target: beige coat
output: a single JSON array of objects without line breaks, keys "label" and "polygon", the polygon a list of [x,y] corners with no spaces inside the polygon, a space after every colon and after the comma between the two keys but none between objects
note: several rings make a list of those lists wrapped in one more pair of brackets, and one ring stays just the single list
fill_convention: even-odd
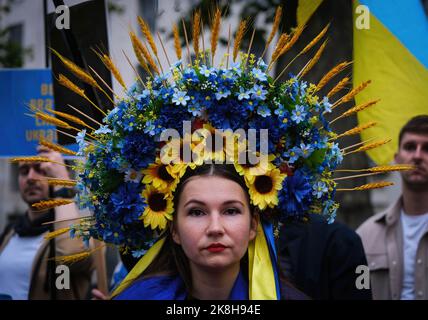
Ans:
[{"label": "beige coat", "polygon": [[[56,297],[61,300],[70,299],[86,299],[89,291],[91,281],[91,277],[93,269],[93,260],[91,257],[68,266],[70,271],[70,289],[66,289],[56,290]],[[50,299],[50,292],[45,290],[45,283],[49,250],[49,242],[45,240],[37,251],[32,267],[29,295],[29,300],[45,300]],[[56,256],[69,255],[85,251],[82,241],[78,239],[70,239],[66,234],[55,238]],[[13,228],[5,237],[3,242],[0,246],[0,255],[15,232]]]},{"label": "beige coat", "polygon": [[[361,225],[357,230],[362,240],[370,270],[371,287],[373,296],[373,299],[379,299],[383,300],[390,299],[396,300],[400,299],[401,295],[403,276],[403,241],[402,226],[400,216],[402,206],[400,198],[394,205],[384,212],[378,214],[370,218]],[[424,300],[428,299],[428,230],[422,238],[419,244],[417,251],[415,265],[415,298]]]}]

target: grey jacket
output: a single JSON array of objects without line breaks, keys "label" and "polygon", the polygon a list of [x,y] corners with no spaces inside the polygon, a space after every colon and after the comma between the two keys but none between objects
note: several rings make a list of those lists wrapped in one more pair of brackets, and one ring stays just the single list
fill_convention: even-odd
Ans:
[{"label": "grey jacket", "polygon": [[[402,205],[402,201],[400,197],[395,204],[384,212],[375,215],[363,223],[357,230],[362,240],[370,270],[371,287],[373,296],[373,299],[379,299],[384,300],[391,299],[396,300],[400,299],[401,295],[404,268],[403,263],[403,241],[402,226],[400,217]],[[415,264],[415,299],[428,300],[428,230],[423,236],[418,246]]]}]

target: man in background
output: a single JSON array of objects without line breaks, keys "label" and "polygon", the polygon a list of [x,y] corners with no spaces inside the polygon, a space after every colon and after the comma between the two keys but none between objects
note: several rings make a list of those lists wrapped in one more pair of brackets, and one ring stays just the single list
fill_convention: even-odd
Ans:
[{"label": "man in background", "polygon": [[[49,187],[46,177],[70,180],[70,175],[64,164],[64,160],[60,153],[51,150],[41,145],[38,149],[38,156],[46,157],[58,163],[46,162],[23,162],[19,164],[19,189],[23,200],[28,206],[27,211],[18,222],[8,226],[0,238],[0,295],[4,298],[16,300],[37,299],[86,299],[90,285],[92,270],[92,262],[91,258],[69,265],[70,275],[70,288],[56,288],[56,281],[57,277],[55,257],[74,254],[87,250],[79,239],[69,239],[67,235],[60,236],[49,241],[44,239],[47,232],[67,227],[71,223],[70,219],[79,218],[78,209],[74,203],[58,207],[54,209],[37,211],[33,208],[32,204],[53,198],[70,198],[74,196],[72,190],[56,186]],[[43,224],[55,220],[69,220],[61,223],[51,224]]]},{"label": "man in background", "polygon": [[414,165],[414,169],[401,173],[402,185],[402,195],[389,209],[370,218],[360,226],[357,231],[361,236],[369,265],[372,290],[374,299],[390,299],[399,300],[428,299],[428,115],[421,115],[413,118],[401,129],[399,136],[399,148],[395,156],[395,163]]}]

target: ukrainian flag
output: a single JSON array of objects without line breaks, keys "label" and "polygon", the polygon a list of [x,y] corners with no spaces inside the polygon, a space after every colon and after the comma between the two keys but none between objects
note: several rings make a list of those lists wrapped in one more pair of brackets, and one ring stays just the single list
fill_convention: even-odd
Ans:
[{"label": "ukrainian flag", "polygon": [[[366,80],[371,79],[372,83],[356,97],[356,105],[377,98],[382,99],[378,104],[359,113],[358,118],[359,122],[377,121],[378,125],[363,132],[361,139],[365,140],[374,137],[392,137],[392,142],[382,147],[368,151],[369,156],[378,164],[387,164],[391,161],[398,146],[398,136],[400,128],[412,117],[419,114],[428,114],[428,18],[420,0],[360,0],[354,2],[354,65],[353,80],[355,86]],[[364,14],[368,14],[369,21],[364,21]],[[365,26],[369,29],[360,28]]]}]

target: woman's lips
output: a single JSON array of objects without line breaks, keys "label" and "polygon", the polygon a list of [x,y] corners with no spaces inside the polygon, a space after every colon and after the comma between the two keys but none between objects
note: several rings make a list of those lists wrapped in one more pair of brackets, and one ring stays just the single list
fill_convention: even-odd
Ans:
[{"label": "woman's lips", "polygon": [[207,247],[207,249],[209,252],[216,253],[224,251],[226,248],[227,247],[221,244],[211,244],[211,245]]}]

